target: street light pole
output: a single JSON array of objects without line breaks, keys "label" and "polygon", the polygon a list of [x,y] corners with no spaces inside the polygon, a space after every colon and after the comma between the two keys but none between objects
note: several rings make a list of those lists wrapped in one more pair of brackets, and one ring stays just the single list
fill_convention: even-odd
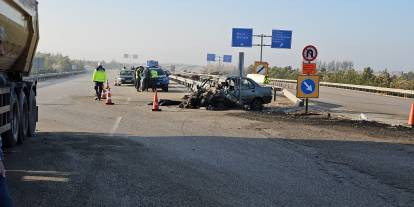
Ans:
[{"label": "street light pole", "polygon": [[264,35],[262,34],[260,36],[261,40],[261,44],[260,48],[261,46],[260,57],[260,62],[264,61],[263,60],[263,49]]},{"label": "street light pole", "polygon": [[259,46],[260,48],[260,62],[263,62],[263,47],[269,47],[272,45],[264,44],[264,38],[272,37],[273,36],[269,36],[264,34],[259,34],[261,35],[252,35],[255,37],[259,37],[261,39],[260,44],[256,44],[252,46]]},{"label": "street light pole", "polygon": [[245,57],[244,52],[240,52],[239,55],[239,103],[241,107],[243,107],[242,98],[242,82],[244,66],[244,61]]}]

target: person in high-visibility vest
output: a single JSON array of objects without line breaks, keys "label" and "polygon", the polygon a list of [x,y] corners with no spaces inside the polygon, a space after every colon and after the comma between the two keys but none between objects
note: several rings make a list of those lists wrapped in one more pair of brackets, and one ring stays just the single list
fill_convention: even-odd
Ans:
[{"label": "person in high-visibility vest", "polygon": [[154,93],[157,89],[156,82],[159,75],[158,76],[158,71],[153,69],[151,71],[150,69],[150,74],[151,82],[152,90]]},{"label": "person in high-visibility vest", "polygon": [[93,76],[92,80],[95,84],[95,90],[97,98],[94,99],[96,100],[101,100],[101,97],[103,89],[104,83],[106,82],[107,78],[105,70],[105,68],[99,63],[97,68],[95,70],[93,74]]}]

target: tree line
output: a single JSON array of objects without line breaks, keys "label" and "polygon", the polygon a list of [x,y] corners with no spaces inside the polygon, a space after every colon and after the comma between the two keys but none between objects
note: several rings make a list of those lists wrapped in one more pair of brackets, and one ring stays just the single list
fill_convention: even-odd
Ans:
[{"label": "tree line", "polygon": [[122,68],[125,64],[114,61],[107,62],[103,61],[84,60],[80,60],[72,59],[67,56],[57,53],[59,54],[44,53],[38,52],[35,56],[32,66],[32,74],[38,74],[57,73],[75,71],[79,71],[89,69],[93,69],[97,66],[99,62],[104,65],[105,68],[110,69],[117,69]]},{"label": "tree line", "polygon": [[[403,89],[410,90],[414,90],[414,72],[403,72],[396,74],[391,74],[387,69],[376,73],[371,67],[367,67],[360,71],[354,70],[354,64],[350,61],[339,62],[333,61],[328,63],[322,62],[318,62],[318,75],[320,75],[322,81],[327,82],[348,84],[363,85],[381,87]],[[273,67],[269,69],[269,78],[286,79],[295,80],[300,73],[300,70],[289,67]],[[254,70],[252,65],[247,69],[250,74]]]},{"label": "tree line", "polygon": [[35,56],[32,66],[32,74],[36,74],[57,73],[75,71],[84,70],[85,66],[84,61],[80,60],[73,60],[71,59],[67,56],[63,56],[62,54],[58,54],[42,53],[38,52]]}]

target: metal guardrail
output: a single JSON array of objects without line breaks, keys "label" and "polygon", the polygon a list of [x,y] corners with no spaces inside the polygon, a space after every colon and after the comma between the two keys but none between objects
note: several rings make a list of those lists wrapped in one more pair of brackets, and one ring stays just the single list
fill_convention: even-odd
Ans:
[{"label": "metal guardrail", "polygon": [[[326,87],[340,88],[343,89],[360,91],[385,95],[402,97],[407,98],[414,98],[414,90],[410,90],[396,89],[380,87],[368,86],[359,85],[347,84],[334,83],[326,82],[321,82],[320,85]],[[297,81],[295,80],[279,79],[269,79],[273,84],[284,88],[296,88]]]},{"label": "metal guardrail", "polygon": [[173,75],[170,75],[169,77],[170,79],[175,81],[183,85],[184,85],[194,91],[198,88],[196,87],[199,86],[203,83],[202,82],[186,78]]},{"label": "metal guardrail", "polygon": [[82,74],[88,72],[85,70],[81,71],[66,72],[58,73],[53,73],[45,74],[33,75],[26,77],[24,77],[24,80],[34,80],[34,79],[38,81],[42,81],[55,78],[60,78],[67,77],[69,76]]}]

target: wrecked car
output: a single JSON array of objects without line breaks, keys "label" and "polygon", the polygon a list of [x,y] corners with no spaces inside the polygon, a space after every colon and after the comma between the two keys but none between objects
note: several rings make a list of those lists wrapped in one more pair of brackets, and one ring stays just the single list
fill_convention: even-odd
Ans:
[{"label": "wrecked car", "polygon": [[247,78],[242,78],[241,86],[242,96],[242,104],[239,103],[240,86],[239,81],[239,77],[235,76],[230,76],[223,80],[208,79],[203,81],[191,95],[184,97],[184,102],[179,106],[182,108],[196,108],[205,107],[208,109],[227,109],[247,106],[250,110],[259,111],[263,110],[263,105],[271,102],[272,98],[272,89],[269,87],[264,87],[258,84],[251,79]]}]

